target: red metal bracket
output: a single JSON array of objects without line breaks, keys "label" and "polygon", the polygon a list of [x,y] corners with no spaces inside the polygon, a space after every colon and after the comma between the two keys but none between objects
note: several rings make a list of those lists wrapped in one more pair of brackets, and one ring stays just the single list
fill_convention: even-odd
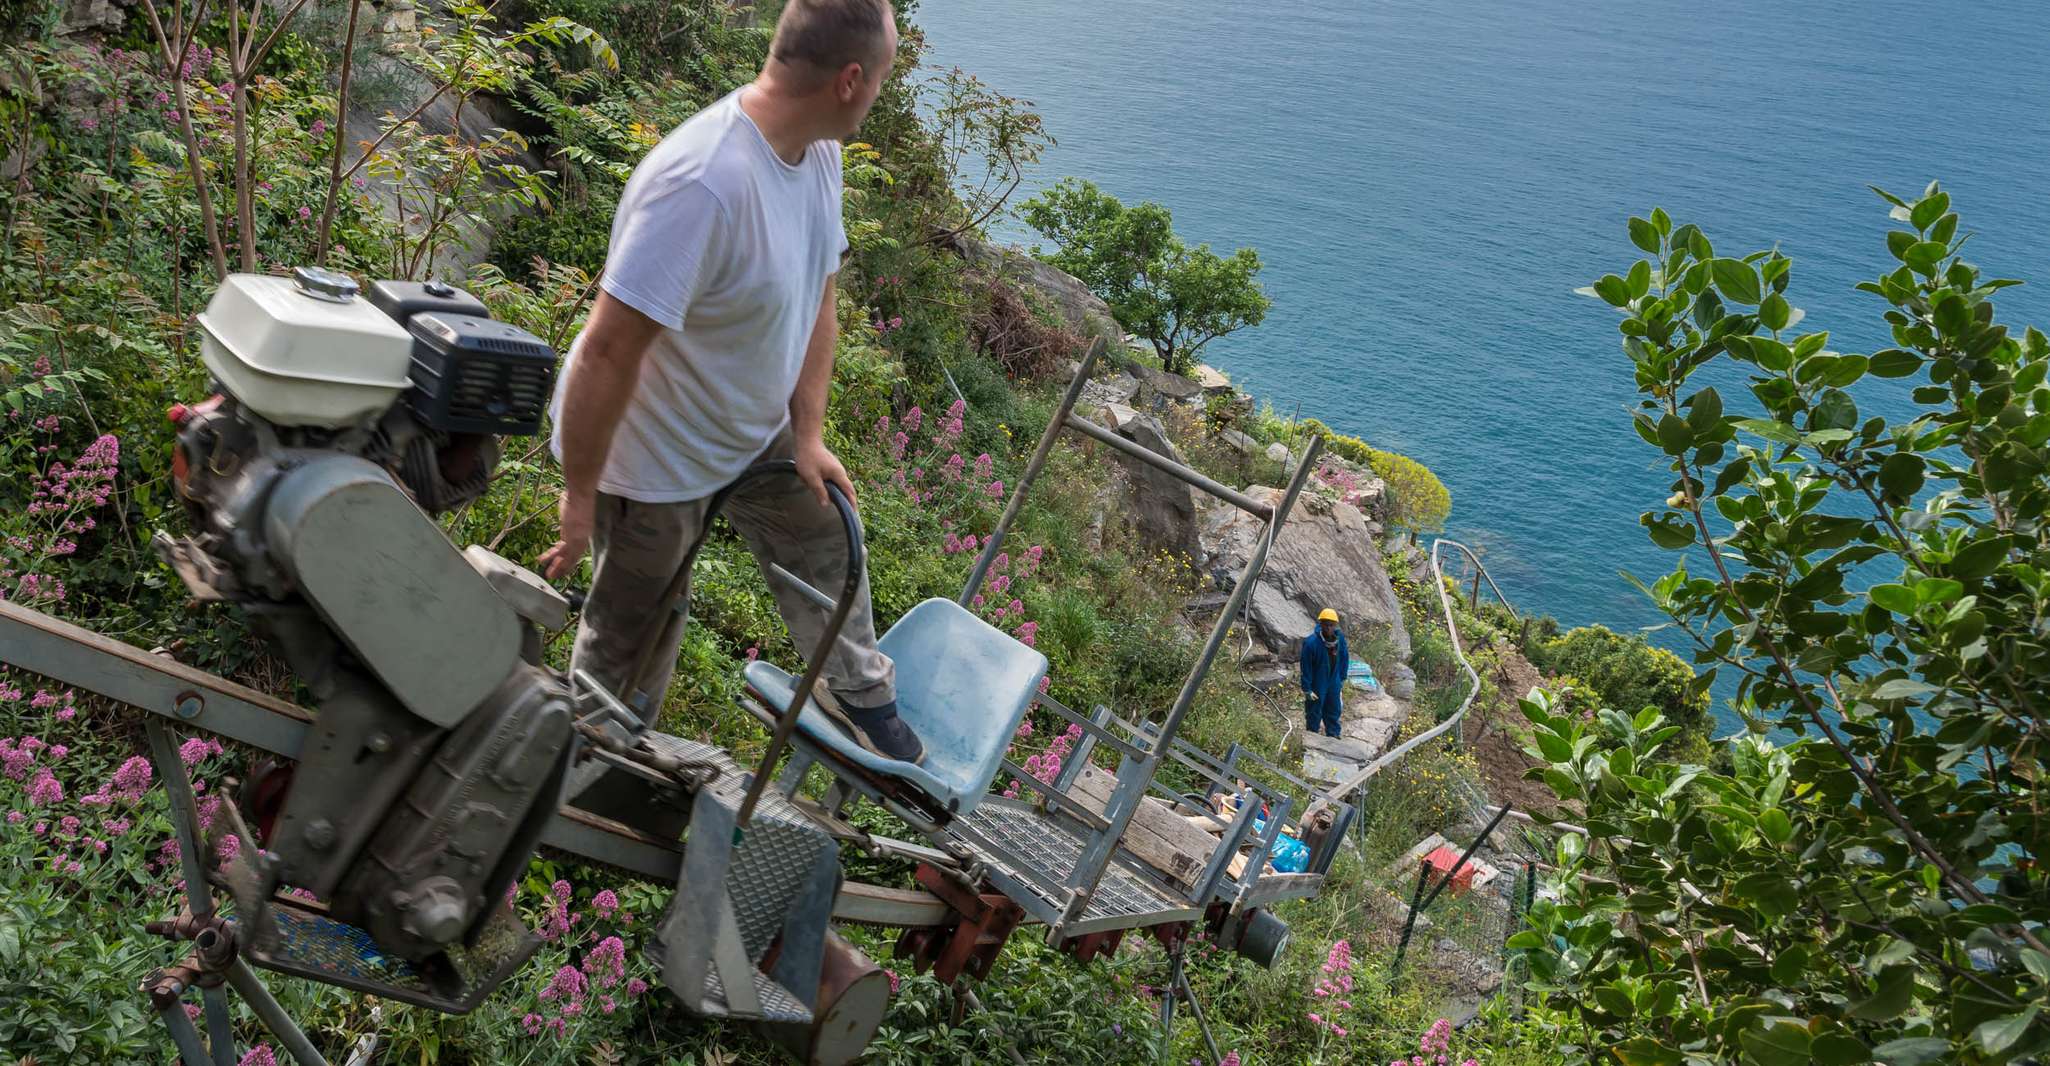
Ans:
[{"label": "red metal bracket", "polygon": [[895,950],[896,957],[911,959],[917,973],[931,971],[944,984],[951,985],[961,976],[979,979],[986,974],[1014,930],[1025,920],[1024,910],[1002,894],[972,892],[929,864],[920,864],[916,872],[917,883],[946,903],[957,919],[948,927],[905,930],[899,937]]}]

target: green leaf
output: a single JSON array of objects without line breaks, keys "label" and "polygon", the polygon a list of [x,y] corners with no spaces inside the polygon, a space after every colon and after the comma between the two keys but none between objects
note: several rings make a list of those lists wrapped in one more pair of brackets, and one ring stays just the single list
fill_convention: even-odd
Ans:
[{"label": "green leaf", "polygon": [[1793,827],[1789,818],[1780,808],[1769,808],[1759,816],[1759,830],[1773,845],[1784,845],[1792,838]]},{"label": "green leaf", "polygon": [[1687,420],[1672,414],[1667,414],[1660,420],[1657,430],[1661,446],[1669,455],[1681,455],[1693,446],[1695,436]]},{"label": "green leaf", "polygon": [[1917,234],[1904,230],[1891,230],[1886,235],[1886,242],[1889,250],[1895,258],[1904,260],[1908,249],[1912,247],[1917,241]]},{"label": "green leaf", "polygon": [[1641,1036],[1632,1039],[1612,1049],[1612,1053],[1623,1066],[1679,1066],[1687,1060],[1680,1052],[1661,1044],[1650,1038]]},{"label": "green leaf", "polygon": [[1616,307],[1624,307],[1629,304],[1631,297],[1628,283],[1622,278],[1613,274],[1605,274],[1593,284],[1593,291],[1606,302]]},{"label": "green leaf", "polygon": [[1967,330],[1971,320],[1971,312],[1965,299],[1955,292],[1947,292],[1936,300],[1932,309],[1932,317],[1939,331],[1946,336],[1955,336]]},{"label": "green leaf", "polygon": [[1658,228],[1653,222],[1632,215],[1627,222],[1631,242],[1644,252],[1656,254],[1660,251],[1660,233]]},{"label": "green leaf", "polygon": [[1774,957],[1770,969],[1773,980],[1778,984],[1785,986],[1792,986],[1799,982],[1807,967],[1812,955],[1811,949],[1804,945],[1796,944],[1783,949]]},{"label": "green leaf", "polygon": [[1853,1004],[1849,1012],[1851,1016],[1863,1020],[1879,1022],[1889,1021],[1904,1012],[1912,1002],[1915,985],[1915,967],[1909,963],[1887,966],[1876,978],[1874,992],[1870,997]]},{"label": "green leaf", "polygon": [[1648,261],[1640,260],[1629,271],[1625,279],[1632,299],[1642,298],[1648,293],[1651,281],[1652,268]]},{"label": "green leaf", "polygon": [[1852,430],[1857,426],[1858,410],[1855,402],[1848,393],[1836,388],[1824,389],[1811,412],[1811,429],[1837,429]]},{"label": "green leaf", "polygon": [[1922,1066],[1940,1061],[1949,1055],[1951,1048],[1949,1040],[1936,1037],[1911,1037],[1890,1041],[1873,1049],[1873,1058],[1890,1066]]},{"label": "green leaf", "polygon": [[1793,363],[1793,352],[1788,346],[1771,337],[1757,336],[1748,339],[1748,347],[1753,359],[1761,368],[1775,373],[1786,371]]},{"label": "green leaf", "polygon": [[2001,534],[1975,540],[1959,550],[1953,557],[1948,567],[1952,576],[1964,580],[1982,579],[1994,573],[2007,556],[2012,542],[2007,535]]},{"label": "green leaf", "polygon": [[1772,1023],[1762,1030],[1746,1030],[1741,1033],[1740,1042],[1749,1059],[1764,1066],[1808,1066],[1811,1062],[1811,1038],[1805,1027],[1794,1018],[1771,1019]]},{"label": "green leaf", "polygon": [[1922,358],[1915,353],[1900,349],[1887,349],[1874,354],[1871,358],[1870,372],[1876,376],[1887,378],[1895,378],[1906,377],[1919,371],[1923,363]]},{"label": "green leaf", "polygon": [[1751,265],[1740,260],[1723,257],[1709,260],[1711,272],[1716,286],[1725,298],[1736,303],[1751,305],[1758,304],[1761,296],[1761,285],[1757,272]]},{"label": "green leaf", "polygon": [[1886,681],[1872,693],[1874,699],[1883,700],[1910,699],[1934,693],[1938,690],[1933,686],[1917,680],[1903,678]]},{"label": "green leaf", "polygon": [[1910,499],[1919,491],[1925,482],[1926,462],[1921,456],[1907,452],[1898,452],[1889,456],[1881,463],[1878,475],[1879,484],[1886,494],[1900,500]]},{"label": "green leaf", "polygon": [[1650,537],[1658,547],[1669,550],[1676,550],[1687,547],[1695,542],[1695,528],[1691,525],[1652,516],[1648,514],[1641,517],[1641,523],[1646,526]]},{"label": "green leaf", "polygon": [[1916,203],[1911,209],[1910,222],[1918,230],[1927,230],[1948,210],[1949,198],[1947,194],[1939,192]]},{"label": "green leaf", "polygon": [[1791,308],[1787,301],[1781,294],[1774,292],[1766,296],[1760,305],[1759,314],[1760,323],[1775,332],[1785,329],[1788,323]]},{"label": "green leaf", "polygon": [[1867,591],[1872,602],[1885,609],[1895,613],[1912,615],[1919,605],[1914,590],[1906,585],[1888,583],[1875,585]]},{"label": "green leaf", "polygon": [[1989,1053],[2000,1054],[2020,1039],[2041,1012],[2041,1004],[2032,1004],[2023,1011],[2014,1015],[1981,1023],[1974,1031],[1974,1038]]},{"label": "green leaf", "polygon": [[1720,422],[1723,412],[1723,402],[1715,389],[1707,388],[1696,394],[1687,401],[1688,413],[1686,417],[1688,425],[1697,438],[1711,433]]},{"label": "green leaf", "polygon": [[1672,232],[1672,222],[1670,216],[1661,208],[1655,207],[1650,214],[1649,220],[1659,234],[1664,235]]},{"label": "green leaf", "polygon": [[1950,603],[1963,595],[1963,585],[1954,579],[1930,577],[1917,581],[1915,591],[1918,601],[1923,604],[1939,604]]},{"label": "green leaf", "polygon": [[1903,257],[1909,268],[1925,275],[1934,275],[1934,269],[1949,253],[1948,246],[1939,242],[1921,241],[1911,246]]},{"label": "green leaf", "polygon": [[1831,1032],[1817,1036],[1811,1049],[1814,1061],[1822,1066],[1856,1066],[1872,1062],[1871,1052],[1856,1038],[1840,1033]]},{"label": "green leaf", "polygon": [[1780,422],[1764,419],[1747,418],[1736,420],[1735,424],[1738,428],[1770,441],[1786,444],[1798,443],[1802,436],[1792,427]]}]

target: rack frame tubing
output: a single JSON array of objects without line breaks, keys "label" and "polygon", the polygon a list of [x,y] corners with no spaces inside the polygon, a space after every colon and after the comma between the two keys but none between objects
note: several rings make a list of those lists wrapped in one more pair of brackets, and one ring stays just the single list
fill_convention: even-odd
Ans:
[{"label": "rack frame tubing", "polygon": [[[1121,746],[1117,784],[1100,820],[1109,824],[1092,832],[1084,851],[1063,886],[1067,905],[1048,935],[1056,941],[1082,932],[1079,924],[1165,753],[1169,750],[1234,620],[1240,614],[1321,452],[1322,438],[1311,438],[1278,505],[1270,506],[1221,484],[1184,465],[1120,437],[1075,415],[1074,410],[1096,361],[1108,349],[1105,339],[1097,338],[1077,368],[998,521],[985,541],[957,600],[963,607],[970,607],[1064,429],[1076,433],[1166,473],[1267,523],[1165,718],[1146,747],[1137,753]],[[1262,863],[1285,817],[1273,817],[1259,858]],[[1090,722],[1080,722],[1090,737],[1099,735]]]}]

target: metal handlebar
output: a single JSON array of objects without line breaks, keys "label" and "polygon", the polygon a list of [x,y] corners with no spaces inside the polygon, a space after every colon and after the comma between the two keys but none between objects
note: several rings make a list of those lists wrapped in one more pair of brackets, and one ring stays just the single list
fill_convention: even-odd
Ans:
[{"label": "metal handlebar", "polygon": [[[851,500],[837,484],[826,482],[827,495],[842,521],[848,549],[848,571],[837,601],[832,602],[830,617],[789,705],[781,714],[737,815],[737,827],[745,828],[797,723],[799,711],[823,673],[825,662],[850,614],[866,570],[865,541],[860,520]],[[700,528],[661,599],[673,609],[685,586],[698,555],[729,498],[738,490],[767,476],[797,476],[796,462],[790,459],[776,459],[751,466],[710,498]],[[645,712],[654,696],[639,687],[661,646],[666,625],[655,627],[627,679],[634,687],[626,701],[637,713]],[[786,577],[816,603],[817,591],[779,566],[769,565],[770,571]]]}]

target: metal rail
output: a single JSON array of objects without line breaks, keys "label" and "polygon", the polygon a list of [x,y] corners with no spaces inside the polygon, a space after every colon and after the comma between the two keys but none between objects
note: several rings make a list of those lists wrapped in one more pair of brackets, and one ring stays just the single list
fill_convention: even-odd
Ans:
[{"label": "metal rail", "polygon": [[[288,758],[296,757],[316,718],[312,711],[8,601],[0,601],[0,662],[165,718],[173,726],[201,730]],[[681,866],[682,844],[575,808],[563,807],[543,830],[541,841],[546,846],[665,884],[672,883]],[[836,898],[833,913],[835,920],[908,928],[945,926],[951,913],[944,903],[930,894],[848,882]]]},{"label": "metal rail", "polygon": [[1344,801],[1384,769],[1395,764],[1417,747],[1460,727],[1480,689],[1480,678],[1465,654],[1454,617],[1444,575],[1442,552],[1447,547],[1458,549],[1475,569],[1477,580],[1483,578],[1512,615],[1518,617],[1473,550],[1463,544],[1441,537],[1433,542],[1430,559],[1433,578],[1455,659],[1469,679],[1469,689],[1456,712],[1432,728],[1391,749],[1315,799],[1304,813],[1305,818],[1324,806]]}]

